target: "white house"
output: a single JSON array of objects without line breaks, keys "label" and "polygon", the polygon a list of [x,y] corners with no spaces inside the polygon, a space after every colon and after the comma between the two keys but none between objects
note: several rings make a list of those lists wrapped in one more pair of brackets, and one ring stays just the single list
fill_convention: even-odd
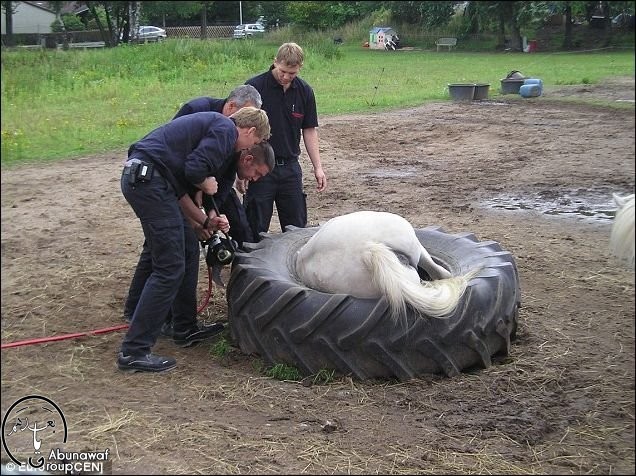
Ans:
[{"label": "white house", "polygon": [[[45,2],[23,2],[12,2],[14,6],[13,21],[13,33],[17,34],[26,33],[46,34],[52,32],[51,27],[56,18],[55,13],[45,6]],[[1,22],[1,31],[2,35],[6,34],[6,21],[4,8],[2,9]]]}]

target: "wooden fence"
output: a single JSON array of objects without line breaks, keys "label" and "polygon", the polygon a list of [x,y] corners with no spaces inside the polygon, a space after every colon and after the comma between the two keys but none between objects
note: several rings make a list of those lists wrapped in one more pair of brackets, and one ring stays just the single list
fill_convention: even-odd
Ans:
[{"label": "wooden fence", "polygon": [[[185,26],[181,27],[165,27],[167,38],[201,38],[202,29],[201,26]],[[205,38],[213,39],[226,38],[232,38],[233,34],[234,26],[207,26]]]}]

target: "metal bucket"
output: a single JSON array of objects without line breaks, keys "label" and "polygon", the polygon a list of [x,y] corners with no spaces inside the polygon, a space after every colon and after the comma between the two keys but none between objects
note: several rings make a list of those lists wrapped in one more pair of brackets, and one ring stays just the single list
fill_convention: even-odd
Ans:
[{"label": "metal bucket", "polygon": [[473,100],[475,92],[475,86],[474,82],[469,84],[448,84],[448,88],[450,97],[455,101],[469,101]]},{"label": "metal bucket", "polygon": [[501,79],[501,92],[504,94],[518,94],[520,88],[524,83],[524,79]]},{"label": "metal bucket", "polygon": [[476,100],[480,100],[487,99],[488,97],[490,84],[482,83],[478,83],[474,85],[476,86],[475,87],[473,99]]},{"label": "metal bucket", "polygon": [[513,70],[503,79],[501,79],[501,90],[502,94],[518,94],[520,87],[524,84],[525,76],[519,71]]}]

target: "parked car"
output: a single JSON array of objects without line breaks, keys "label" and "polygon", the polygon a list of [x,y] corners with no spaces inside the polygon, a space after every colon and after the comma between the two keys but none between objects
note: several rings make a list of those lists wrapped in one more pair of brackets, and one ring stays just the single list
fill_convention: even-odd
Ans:
[{"label": "parked car", "polygon": [[167,38],[165,29],[160,28],[155,26],[140,26],[138,30],[138,40],[143,42],[144,41],[161,41]]},{"label": "parked car", "polygon": [[627,13],[623,12],[615,16],[612,20],[612,25],[616,27],[629,29],[634,30],[635,19],[634,15]]},{"label": "parked car", "polygon": [[233,34],[233,39],[244,39],[256,36],[262,36],[265,32],[265,28],[262,24],[258,23],[253,23],[249,24],[241,24],[235,27]]}]

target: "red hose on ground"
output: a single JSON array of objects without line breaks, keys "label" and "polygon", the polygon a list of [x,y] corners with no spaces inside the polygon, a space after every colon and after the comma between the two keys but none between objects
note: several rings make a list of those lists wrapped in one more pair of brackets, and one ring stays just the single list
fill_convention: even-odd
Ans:
[{"label": "red hose on ground", "polygon": [[1,345],[2,349],[42,343],[63,340],[85,336],[90,335],[96,335],[128,328],[128,323],[120,325],[92,331],[83,332],[40,338],[36,338],[13,342]]},{"label": "red hose on ground", "polygon": [[[126,329],[128,328],[128,323],[91,331],[74,333],[40,338],[29,339],[3,344],[1,345],[1,349],[37,344],[57,341],[92,335],[102,334],[116,331]],[[212,272],[210,267],[208,267],[208,291],[203,303],[197,310],[197,314],[201,312],[207,307],[211,296],[212,288]]]},{"label": "red hose on ground", "polygon": [[203,302],[197,309],[197,314],[198,314],[204,310],[207,306],[209,302],[212,292],[212,268],[208,266],[208,287],[207,294]]}]

